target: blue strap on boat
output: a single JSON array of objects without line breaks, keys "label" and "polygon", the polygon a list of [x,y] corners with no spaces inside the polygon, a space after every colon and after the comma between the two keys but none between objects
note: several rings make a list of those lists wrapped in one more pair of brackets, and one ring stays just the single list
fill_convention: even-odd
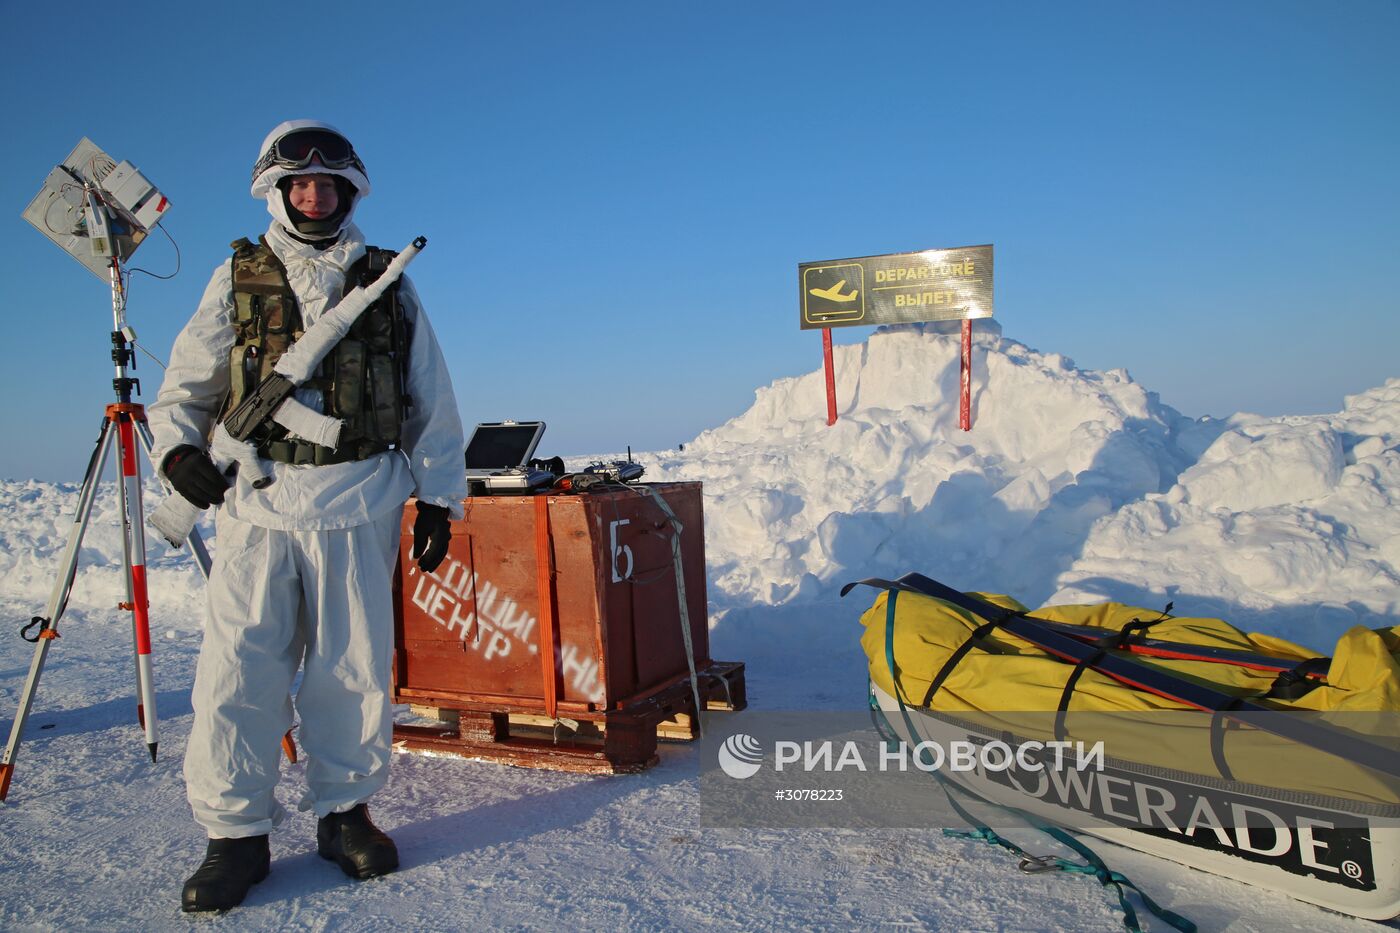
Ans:
[{"label": "blue strap on boat", "polygon": [[[954,810],[974,828],[969,831],[943,829],[946,836],[980,839],[1007,849],[1020,857],[1019,867],[1024,872],[1060,871],[1092,875],[1104,886],[1111,886],[1117,894],[1125,926],[1132,933],[1143,933],[1136,914],[1125,889],[1132,888],[1150,912],[1183,933],[1196,933],[1196,925],[1189,920],[1157,904],[1133,882],[1121,873],[1110,869],[1094,851],[1064,830],[1046,824],[1025,811],[990,801],[961,786],[954,785],[930,767],[923,769],[937,781]],[[1034,856],[979,821],[953,798],[953,789],[1016,817],[1075,852],[1085,861],[1081,864],[1058,856]],[[885,658],[891,675],[895,699],[911,740],[917,734],[903,698],[894,656],[894,630],[898,590],[887,589]],[[869,700],[878,730],[887,743],[897,742],[897,736],[889,725],[872,692]],[[922,760],[923,750],[918,750]]]}]

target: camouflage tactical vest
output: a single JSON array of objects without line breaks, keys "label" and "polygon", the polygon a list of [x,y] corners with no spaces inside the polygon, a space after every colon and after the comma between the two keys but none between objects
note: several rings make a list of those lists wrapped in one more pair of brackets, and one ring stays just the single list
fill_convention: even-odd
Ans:
[{"label": "camouflage tactical vest", "polygon": [[[345,421],[337,447],[333,449],[290,436],[284,427],[272,423],[257,445],[261,456],[286,463],[327,464],[359,460],[399,446],[402,421],[410,405],[406,384],[410,329],[399,298],[399,282],[395,282],[357,319],[343,339],[327,355],[305,386],[320,389],[323,399],[322,412]],[[233,243],[232,284],[236,341],[230,355],[230,392],[222,413],[228,413],[272,371],[275,363],[305,330],[295,296],[288,283],[285,267],[261,237],[258,245],[244,238]],[[377,279],[396,254],[368,246],[366,254],[347,271],[344,292]]]}]

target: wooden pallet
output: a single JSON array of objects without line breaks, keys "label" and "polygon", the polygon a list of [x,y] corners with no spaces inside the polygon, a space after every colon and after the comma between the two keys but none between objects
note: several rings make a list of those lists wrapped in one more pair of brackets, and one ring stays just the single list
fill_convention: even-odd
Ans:
[{"label": "wooden pallet", "polygon": [[[413,707],[415,714],[430,721],[426,724],[394,724],[394,745],[412,751],[431,751],[519,766],[585,773],[615,774],[639,772],[657,764],[657,739],[688,741],[698,737],[690,679],[687,674],[640,698],[613,709],[568,714],[569,718],[550,719],[534,708],[517,704],[473,704],[472,708],[447,706]],[[698,673],[701,702],[707,710],[743,710],[746,706],[744,667],[742,662],[712,662]]]}]

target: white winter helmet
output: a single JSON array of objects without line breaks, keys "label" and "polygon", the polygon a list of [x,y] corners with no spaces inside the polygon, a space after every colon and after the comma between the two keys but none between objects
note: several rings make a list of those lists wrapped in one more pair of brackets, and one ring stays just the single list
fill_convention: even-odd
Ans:
[{"label": "white winter helmet", "polygon": [[[254,167],[250,192],[253,197],[265,199],[272,216],[290,232],[310,235],[312,239],[334,238],[348,224],[358,202],[370,193],[370,184],[364,166],[348,140],[338,129],[324,122],[312,120],[293,120],[280,123],[263,141],[258,160]],[[342,203],[335,215],[313,227],[304,220],[298,223],[290,214],[284,186],[278,184],[285,178],[304,174],[325,174],[344,179],[350,191],[342,190]]]}]

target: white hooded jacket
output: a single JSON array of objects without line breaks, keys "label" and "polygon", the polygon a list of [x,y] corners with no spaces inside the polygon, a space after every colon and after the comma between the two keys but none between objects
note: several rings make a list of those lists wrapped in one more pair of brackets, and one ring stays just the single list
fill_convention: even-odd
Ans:
[{"label": "white hooded jacket", "polygon": [[[274,482],[259,490],[241,476],[227,494],[224,503],[228,516],[260,527],[283,530],[326,530],[346,528],[373,521],[402,506],[411,494],[424,502],[446,507],[460,520],[467,487],[463,465],[464,436],[446,362],[412,284],[405,275],[399,292],[412,330],[406,389],[413,405],[402,427],[402,447],[359,461],[318,466],[271,463]],[[157,399],[147,410],[154,439],[153,459],[159,465],[172,448],[186,443],[203,451],[230,386],[229,356],[236,340],[233,324],[232,259],[217,268],[195,313],[174,344],[170,364]],[[365,253],[365,239],[353,223],[345,225],[336,244],[323,250],[290,236],[276,220],[266,233],[267,244],[284,264],[305,325],[311,325],[342,296],[347,269]],[[296,397],[315,410],[322,411],[320,391],[302,388]]]}]

